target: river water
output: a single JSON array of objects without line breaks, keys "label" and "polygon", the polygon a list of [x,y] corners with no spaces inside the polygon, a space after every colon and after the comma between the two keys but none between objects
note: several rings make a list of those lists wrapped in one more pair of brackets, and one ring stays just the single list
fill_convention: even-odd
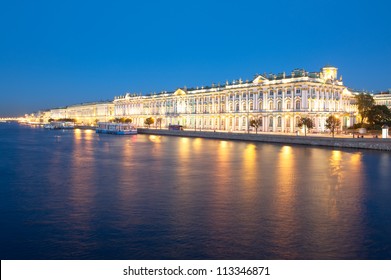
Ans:
[{"label": "river water", "polygon": [[391,259],[391,152],[323,148],[191,138],[143,135],[125,136],[100,135],[91,130],[47,130],[10,124],[0,124],[0,259]]}]

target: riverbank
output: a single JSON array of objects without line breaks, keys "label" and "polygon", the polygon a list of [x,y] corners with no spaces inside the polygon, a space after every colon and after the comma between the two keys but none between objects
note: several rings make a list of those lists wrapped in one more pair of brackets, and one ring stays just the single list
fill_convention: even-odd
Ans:
[{"label": "riverbank", "polygon": [[143,134],[147,134],[171,136],[192,137],[197,137],[213,139],[243,141],[260,142],[298,145],[321,146],[329,147],[348,148],[367,149],[376,150],[391,151],[391,138],[386,139],[376,138],[358,138],[336,137],[334,138],[330,137],[307,135],[309,136],[299,136],[265,133],[251,134],[243,133],[234,133],[206,131],[189,131],[191,130],[178,131],[162,129],[150,129],[138,128],[138,133]]}]

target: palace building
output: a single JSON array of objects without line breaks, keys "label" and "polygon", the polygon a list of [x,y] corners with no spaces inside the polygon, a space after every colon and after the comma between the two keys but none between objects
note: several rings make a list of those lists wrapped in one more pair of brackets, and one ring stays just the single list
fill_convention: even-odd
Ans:
[{"label": "palace building", "polygon": [[373,95],[374,100],[376,105],[384,105],[391,109],[391,89],[387,90],[389,91],[381,92],[377,93]]},{"label": "palace building", "polygon": [[95,102],[78,104],[60,108],[50,109],[50,117],[55,120],[68,118],[76,120],[77,124],[84,125],[95,125],[99,121],[108,121],[114,118],[114,106],[113,102],[109,101],[102,102]]},{"label": "palace building", "polygon": [[237,80],[233,82],[192,89],[180,88],[173,92],[163,92],[158,94],[140,95],[128,93],[114,99],[114,116],[119,117],[130,117],[137,126],[143,126],[145,119],[150,117],[154,118],[156,126],[166,127],[171,124],[181,125],[188,129],[203,130],[246,131],[250,129],[249,122],[253,119],[261,119],[262,124],[257,131],[272,132],[284,132],[291,133],[298,130],[298,122],[301,117],[309,117],[313,119],[315,132],[324,132],[326,119],[332,114],[341,120],[341,129],[352,126],[355,122],[357,109],[354,100],[354,94],[343,85],[342,76],[338,77],[337,68],[330,66],[322,67],[321,72],[308,72],[302,69],[297,69],[289,73],[256,75],[252,81]]}]

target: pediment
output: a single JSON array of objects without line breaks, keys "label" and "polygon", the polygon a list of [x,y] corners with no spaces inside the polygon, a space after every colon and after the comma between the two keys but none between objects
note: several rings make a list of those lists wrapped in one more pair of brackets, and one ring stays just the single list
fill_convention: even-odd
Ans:
[{"label": "pediment", "polygon": [[180,88],[178,88],[174,93],[173,95],[177,95],[175,96],[180,95],[178,96],[182,95],[186,95],[186,92]]},{"label": "pediment", "polygon": [[266,81],[267,81],[269,80],[261,75],[258,75],[253,81],[254,84],[261,84]]}]

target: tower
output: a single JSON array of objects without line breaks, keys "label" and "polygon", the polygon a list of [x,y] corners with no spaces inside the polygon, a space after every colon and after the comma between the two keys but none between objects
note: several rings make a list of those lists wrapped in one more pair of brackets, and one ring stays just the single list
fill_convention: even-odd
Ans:
[{"label": "tower", "polygon": [[333,80],[337,79],[337,72],[338,68],[328,65],[327,65],[321,69],[322,71],[323,79],[326,80]]}]

